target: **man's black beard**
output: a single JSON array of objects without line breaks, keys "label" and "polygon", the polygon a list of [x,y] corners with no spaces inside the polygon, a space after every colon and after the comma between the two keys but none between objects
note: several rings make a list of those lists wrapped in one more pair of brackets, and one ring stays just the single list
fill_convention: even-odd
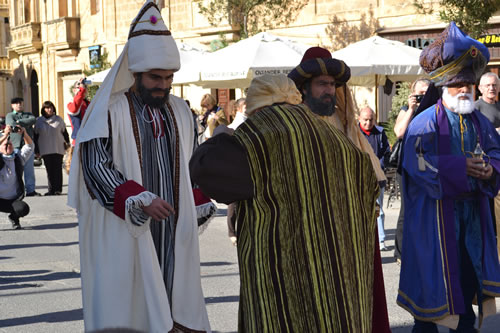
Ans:
[{"label": "man's black beard", "polygon": [[[335,111],[336,99],[335,95],[324,94],[319,98],[312,97],[312,95],[309,90],[305,97],[304,101],[306,105],[308,105],[312,112],[321,116],[332,116]],[[330,96],[330,101],[323,101],[323,97]]]},{"label": "man's black beard", "polygon": [[[160,108],[168,102],[171,88],[163,89],[157,88],[147,89],[142,83],[141,77],[139,78],[138,85],[138,92],[143,102],[151,107],[156,108]],[[151,94],[155,92],[164,92],[164,97],[153,97]]]}]

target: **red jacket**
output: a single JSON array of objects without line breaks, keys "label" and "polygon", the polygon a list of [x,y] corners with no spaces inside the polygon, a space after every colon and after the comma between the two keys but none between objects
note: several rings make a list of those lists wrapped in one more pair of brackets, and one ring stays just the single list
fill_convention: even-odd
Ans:
[{"label": "red jacket", "polygon": [[78,93],[74,97],[72,102],[68,103],[67,107],[71,125],[72,129],[72,133],[71,137],[73,140],[72,144],[74,145],[74,141],[76,138],[78,131],[80,127],[80,124],[85,114],[87,108],[90,103],[87,99],[85,99],[86,88],[80,85]]}]

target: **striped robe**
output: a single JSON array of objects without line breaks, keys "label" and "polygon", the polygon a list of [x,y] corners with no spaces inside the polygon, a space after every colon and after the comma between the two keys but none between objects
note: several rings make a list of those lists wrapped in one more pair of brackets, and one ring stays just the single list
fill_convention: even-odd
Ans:
[{"label": "striped robe", "polygon": [[236,138],[246,151],[254,188],[254,198],[239,202],[237,214],[238,224],[238,252],[241,280],[239,319],[239,332],[372,332],[374,253],[376,229],[375,220],[375,205],[378,189],[376,177],[368,155],[357,148],[338,130],[317,117],[305,106],[275,105],[260,110],[239,127],[235,134]]}]

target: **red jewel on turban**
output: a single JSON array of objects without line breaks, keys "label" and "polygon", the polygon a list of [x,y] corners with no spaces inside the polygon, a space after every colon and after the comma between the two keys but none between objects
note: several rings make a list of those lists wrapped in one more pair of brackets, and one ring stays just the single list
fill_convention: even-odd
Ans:
[{"label": "red jewel on turban", "polygon": [[158,20],[156,16],[152,15],[150,17],[150,21],[153,25],[157,23]]},{"label": "red jewel on turban", "polygon": [[470,53],[472,57],[476,57],[477,55],[478,50],[474,47],[472,47]]}]

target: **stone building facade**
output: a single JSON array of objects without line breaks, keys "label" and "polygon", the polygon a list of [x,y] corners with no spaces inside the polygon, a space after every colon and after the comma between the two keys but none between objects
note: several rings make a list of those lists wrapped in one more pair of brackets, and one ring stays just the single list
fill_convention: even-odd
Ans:
[{"label": "stone building facade", "polygon": [[[19,96],[25,99],[25,108],[38,116],[41,103],[46,100],[54,101],[59,115],[63,116],[66,104],[71,100],[70,87],[90,65],[89,50],[95,54],[107,52],[109,61],[113,63],[119,55],[126,41],[130,23],[145,1],[138,0],[0,0],[0,106],[0,116],[10,111],[10,98]],[[444,26],[436,16],[417,15],[411,1],[387,0],[383,1],[373,0],[309,0],[294,22],[285,27],[278,27],[270,31],[275,34],[289,37],[310,45],[323,45],[331,48],[334,43],[326,31],[334,18],[355,26],[364,23],[362,19],[372,12],[382,36],[405,41],[416,36],[423,36],[424,30],[429,36],[442,30]],[[216,27],[211,26],[206,17],[200,14],[198,8],[200,1],[207,4],[209,0],[157,0],[163,16],[175,39],[196,46],[203,45],[207,47],[223,33],[228,41],[237,37],[237,30],[226,22],[222,22]],[[348,41],[354,37],[347,34],[340,36]],[[493,62],[500,61],[495,49]],[[189,94],[189,88],[184,87],[183,94]]]}]

